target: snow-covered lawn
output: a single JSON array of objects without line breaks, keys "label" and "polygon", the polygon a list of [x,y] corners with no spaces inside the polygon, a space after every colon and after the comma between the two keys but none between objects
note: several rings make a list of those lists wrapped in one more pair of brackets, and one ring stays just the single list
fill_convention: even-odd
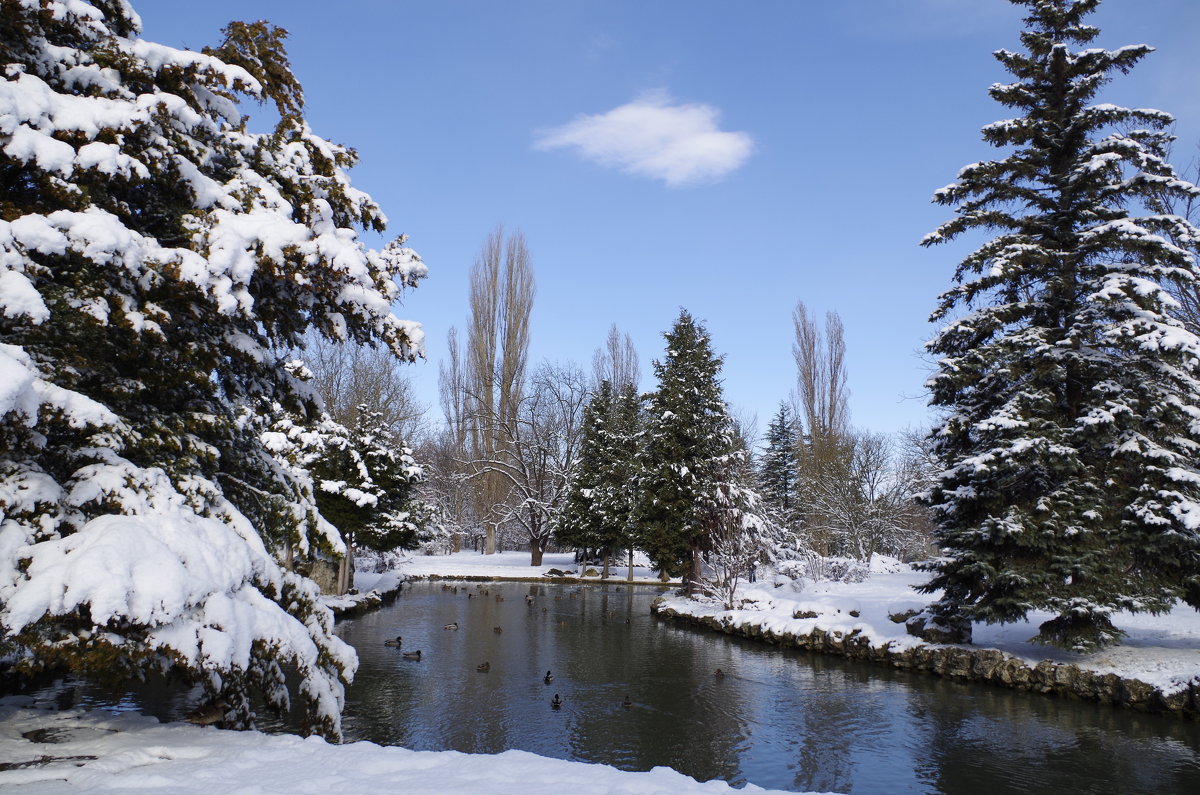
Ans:
[{"label": "snow-covered lawn", "polygon": [[[431,556],[413,556],[400,565],[399,571],[409,577],[423,577],[432,576],[447,577],[544,578],[549,581],[555,579],[546,574],[551,569],[575,573],[568,576],[579,577],[586,568],[603,569],[599,566],[581,566],[575,563],[572,553],[548,553],[543,556],[542,566],[530,566],[530,553],[526,551],[509,551],[486,556],[472,551],[464,551],[455,554]],[[638,553],[635,557],[634,581],[662,584],[644,556]],[[628,570],[623,559],[610,563],[610,577],[606,582],[625,581]]]},{"label": "snow-covered lawn", "polygon": [[[362,742],[334,746],[316,737],[223,731],[180,724],[163,724],[141,715],[45,711],[18,706],[19,699],[9,698],[0,707],[0,791],[55,793],[67,791],[108,792],[241,793],[488,793],[492,795],[558,795],[568,789],[575,795],[611,793],[719,793],[733,790],[724,780],[701,783],[665,767],[645,772],[624,772],[608,766],[552,759],[514,750],[495,755],[477,755],[454,752],[419,752]],[[763,792],[751,784],[742,791]]]},{"label": "snow-covered lawn", "polygon": [[[874,647],[888,643],[897,651],[924,643],[906,632],[904,625],[891,621],[888,615],[922,607],[938,597],[915,592],[912,587],[928,578],[895,560],[875,558],[869,578],[859,583],[786,581],[778,588],[771,582],[740,586],[737,600],[746,602],[743,608],[725,612],[719,605],[673,596],[667,603],[673,610],[692,615],[726,617],[735,625],[751,622],[779,633],[806,634],[818,629],[848,635],[855,630],[871,638]],[[1200,612],[1179,604],[1171,613],[1160,615],[1117,613],[1112,620],[1129,635],[1118,646],[1085,656],[1028,642],[1040,624],[1053,616],[1032,612],[1026,621],[1007,625],[973,625],[973,647],[998,649],[1034,664],[1044,659],[1105,673],[1115,673],[1126,679],[1138,679],[1168,695],[1186,688],[1190,681],[1200,681]],[[815,617],[793,617],[814,612]]]}]

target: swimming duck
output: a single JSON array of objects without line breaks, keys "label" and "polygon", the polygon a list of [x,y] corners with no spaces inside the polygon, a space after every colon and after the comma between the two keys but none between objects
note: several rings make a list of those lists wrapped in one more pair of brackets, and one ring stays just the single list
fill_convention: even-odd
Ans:
[{"label": "swimming duck", "polygon": [[626,694],[623,701],[621,703],[622,708],[631,708],[633,704],[628,695]]},{"label": "swimming duck", "polygon": [[224,720],[227,707],[226,701],[220,699],[201,706],[189,713],[185,720],[195,725],[202,726],[206,726],[214,724]]},{"label": "swimming duck", "polygon": [[549,705],[554,709],[560,709],[563,703],[559,695],[560,694],[555,694]]},{"label": "swimming duck", "polygon": [[493,632],[497,634],[499,634],[503,632],[503,631],[502,627],[498,626],[497,626],[493,628]]},{"label": "swimming duck", "polygon": [[504,597],[500,595],[496,595],[495,597],[495,601],[498,602],[502,602],[504,601]]},{"label": "swimming duck", "polygon": [[422,652],[419,650],[408,652],[402,652],[402,658],[410,660],[415,660],[419,661],[422,657]]},{"label": "swimming duck", "polygon": [[545,675],[543,680],[546,685],[552,683],[554,678],[550,670],[548,670]]},{"label": "swimming duck", "polygon": [[534,598],[532,595],[528,594],[524,596],[527,603],[531,604],[534,602]]},{"label": "swimming duck", "polygon": [[400,648],[402,639],[400,635],[393,639],[388,639],[384,641],[384,646],[395,647]]},{"label": "swimming duck", "polygon": [[444,628],[446,630],[458,630],[459,626],[457,622],[453,622],[445,625]]},{"label": "swimming duck", "polygon": [[486,672],[490,671],[490,662],[485,662],[477,666],[477,671],[482,672]]},{"label": "swimming duck", "polygon": [[714,674],[715,678],[724,678],[726,675],[721,668],[717,668]]},{"label": "swimming duck", "polygon": [[469,592],[467,593],[468,599],[474,598],[474,594],[473,594]]}]

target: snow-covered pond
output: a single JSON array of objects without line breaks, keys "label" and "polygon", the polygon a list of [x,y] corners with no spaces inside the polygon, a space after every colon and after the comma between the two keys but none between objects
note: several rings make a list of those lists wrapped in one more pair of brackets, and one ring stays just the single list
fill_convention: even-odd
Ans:
[{"label": "snow-covered pond", "polygon": [[[660,589],[646,586],[520,583],[458,584],[457,593],[434,581],[409,584],[393,607],[338,625],[339,634],[358,649],[361,665],[344,713],[345,738],[429,750],[495,753],[511,749],[639,771],[666,765],[701,780],[717,778],[775,789],[853,793],[1200,793],[1200,725],[1192,722],[968,684],[764,645],[660,621],[648,612]],[[118,698],[95,687],[79,685],[60,692],[62,704],[140,710],[164,719],[179,719],[192,704],[186,693],[154,686]],[[562,699],[559,710],[549,705],[555,693]],[[400,648],[383,643],[401,635]],[[420,649],[420,661],[402,655]]]},{"label": "snow-covered pond", "polygon": [[[661,622],[648,613],[659,589],[616,585],[580,587],[517,583],[460,584],[456,593],[435,582],[409,585],[393,607],[340,625],[340,634],[358,648],[362,665],[349,695],[344,724],[348,737],[418,749],[495,753],[512,747],[552,757],[599,762],[639,771],[663,764],[702,780],[717,778],[780,789],[873,793],[1200,792],[1200,726],[1188,722],[945,680],[780,649]],[[401,653],[419,649],[421,661],[405,659]],[[383,645],[398,634],[403,640],[400,649]],[[549,705],[556,692],[564,704],[557,711]]]}]

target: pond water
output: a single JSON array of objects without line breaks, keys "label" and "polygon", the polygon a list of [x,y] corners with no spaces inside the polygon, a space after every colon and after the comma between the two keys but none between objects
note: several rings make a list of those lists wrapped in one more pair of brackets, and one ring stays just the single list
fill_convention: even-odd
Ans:
[{"label": "pond water", "polygon": [[[520,583],[458,584],[457,593],[436,582],[407,585],[399,600],[385,610],[339,624],[339,634],[359,650],[361,665],[348,697],[343,726],[347,737],[418,749],[492,753],[515,748],[547,756],[604,763],[635,771],[665,765],[701,780],[716,778],[780,789],[868,793],[1200,793],[1200,724],[954,681],[765,645],[658,620],[648,610],[659,589],[642,586],[562,586]],[[401,649],[384,646],[384,638],[403,636]],[[421,661],[403,659],[403,650],[422,650]],[[549,703],[556,693],[564,704],[556,711]]]},{"label": "pond water", "polygon": [[[472,584],[413,583],[389,608],[338,624],[338,634],[358,649],[361,667],[349,691],[342,723],[347,741],[364,740],[416,749],[495,753],[510,749],[637,770],[666,765],[701,780],[718,779],[776,789],[849,793],[1128,793],[1200,793],[1200,723],[953,681],[743,640],[653,618],[649,605],[662,590],[645,586],[580,586],[533,583]],[[126,694],[70,681],[42,689],[36,696],[68,706],[140,710],[167,720],[180,720],[195,699],[179,689],[152,684]],[[383,645],[385,638],[403,637],[400,649]],[[403,651],[422,651],[420,661],[404,659]],[[287,724],[265,723],[266,730],[288,730]],[[555,693],[563,700],[560,710],[550,706]]]}]

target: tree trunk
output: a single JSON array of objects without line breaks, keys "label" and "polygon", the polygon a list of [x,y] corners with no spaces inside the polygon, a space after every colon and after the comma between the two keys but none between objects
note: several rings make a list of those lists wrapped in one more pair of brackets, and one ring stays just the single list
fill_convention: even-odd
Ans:
[{"label": "tree trunk", "polygon": [[285,541],[284,550],[284,565],[287,570],[294,571],[294,553],[291,540],[290,538]]},{"label": "tree trunk", "polygon": [[628,551],[628,562],[627,581],[632,582],[634,578],[634,552],[631,546]]},{"label": "tree trunk", "polygon": [[603,558],[602,578],[607,579],[610,575],[609,571],[611,554],[609,549],[605,548]]},{"label": "tree trunk", "polygon": [[462,533],[454,533],[451,537],[451,552],[456,553],[461,552],[463,548],[463,538]]},{"label": "tree trunk", "polygon": [[541,566],[544,552],[542,545],[538,539],[531,538],[530,544],[531,560],[531,566]]},{"label": "tree trunk", "polygon": [[352,564],[353,558],[351,545],[347,544],[345,554],[341,559],[339,563],[339,568],[336,586],[337,595],[342,595],[347,593],[352,586],[353,578],[353,569]]},{"label": "tree trunk", "polygon": [[693,543],[691,550],[691,559],[688,573],[687,574],[687,593],[694,596],[700,589],[700,583],[702,575],[702,560],[699,546]]},{"label": "tree trunk", "polygon": [[483,554],[490,555],[496,554],[496,526],[489,524],[486,530],[486,539]]}]

